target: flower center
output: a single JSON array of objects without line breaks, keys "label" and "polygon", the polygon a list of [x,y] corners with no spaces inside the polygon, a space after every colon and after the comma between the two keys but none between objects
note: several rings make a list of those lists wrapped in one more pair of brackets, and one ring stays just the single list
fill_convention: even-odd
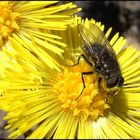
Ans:
[{"label": "flower center", "polygon": [[60,101],[61,105],[62,108],[66,111],[71,111],[75,117],[81,117],[85,120],[89,119],[94,120],[96,120],[99,116],[103,116],[107,113],[110,108],[110,105],[109,105],[112,101],[112,97],[107,96],[107,93],[101,86],[99,90],[99,84],[98,75],[93,72],[93,74],[87,75],[83,75],[85,86],[85,87],[82,93],[83,85],[83,83],[81,75],[82,72],[86,72],[94,70],[84,61],[81,61],[80,64],[73,67],[69,67],[65,68],[63,73],[59,74],[57,78],[57,82],[54,86],[54,87],[58,92],[58,100]]},{"label": "flower center", "polygon": [[13,7],[11,3],[7,1],[3,1],[5,2],[0,2],[0,47],[2,47],[2,46],[11,34],[15,31],[19,30],[19,26],[18,26],[17,22],[16,22],[19,15],[19,13],[13,12]]}]

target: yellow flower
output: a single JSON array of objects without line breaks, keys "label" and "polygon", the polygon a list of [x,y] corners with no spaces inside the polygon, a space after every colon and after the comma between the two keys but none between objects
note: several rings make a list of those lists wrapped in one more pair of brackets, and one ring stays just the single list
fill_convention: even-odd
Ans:
[{"label": "yellow flower", "polygon": [[50,68],[54,68],[57,66],[50,65],[50,59],[49,52],[53,52],[58,54],[60,56],[63,51],[64,50],[59,48],[58,49],[57,44],[61,45],[62,47],[66,47],[66,45],[59,40],[61,39],[59,36],[51,34],[49,30],[65,30],[67,26],[68,25],[72,23],[71,20],[72,15],[79,11],[81,9],[72,3],[62,4],[61,3],[60,5],[58,1],[1,1],[0,4],[0,48],[4,49],[3,48],[11,46],[11,40],[17,41],[21,43],[31,43],[31,38],[34,38],[34,40],[37,44],[38,45],[37,49],[36,46],[32,45],[32,47],[26,48],[32,51],[37,51],[43,53],[47,50],[48,53],[46,57],[46,61],[48,61],[48,66],[52,67]]},{"label": "yellow flower", "polygon": [[[140,118],[140,76],[139,78],[140,61],[139,54],[133,46],[124,47],[126,41],[123,37],[119,37],[118,33],[114,35],[110,42],[117,56],[121,71],[125,81],[121,91],[113,97],[107,96],[107,91],[102,88],[99,91],[98,87],[97,74],[88,75],[84,76],[84,80],[86,86],[81,96],[77,98],[83,87],[83,83],[81,77],[81,72],[93,69],[84,60],[80,60],[80,64],[72,67],[66,66],[68,64],[77,62],[77,57],[79,54],[79,49],[82,42],[77,30],[77,24],[82,22],[86,27],[91,23],[95,23],[104,33],[104,26],[100,22],[96,22],[93,20],[82,20],[78,17],[73,25],[68,27],[66,31],[53,31],[53,33],[62,37],[63,38],[63,42],[67,44],[62,57],[55,54],[50,54],[58,63],[59,70],[49,68],[45,60],[39,58],[36,54],[36,52],[31,52],[24,48],[24,44],[20,44],[15,40],[16,47],[12,48],[12,52],[5,48],[5,55],[12,58],[8,63],[4,72],[0,86],[0,88],[3,92],[0,99],[0,108],[8,113],[4,118],[9,123],[6,127],[10,133],[10,138],[16,138],[29,130],[33,131],[26,138],[79,138],[85,139],[90,138],[140,138],[140,124],[139,126]],[[110,28],[105,34],[109,39],[112,28]],[[46,53],[41,53],[42,57],[45,57]],[[22,52],[17,54],[17,50]],[[31,44],[25,44],[29,46]]]}]

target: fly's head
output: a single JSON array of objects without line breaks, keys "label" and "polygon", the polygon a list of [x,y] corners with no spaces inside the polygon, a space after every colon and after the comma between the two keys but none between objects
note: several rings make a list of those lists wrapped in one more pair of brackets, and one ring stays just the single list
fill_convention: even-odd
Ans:
[{"label": "fly's head", "polygon": [[108,92],[109,96],[111,96],[115,95],[119,92],[121,91],[124,81],[124,78],[120,75],[116,76],[110,78],[103,81],[103,86]]}]

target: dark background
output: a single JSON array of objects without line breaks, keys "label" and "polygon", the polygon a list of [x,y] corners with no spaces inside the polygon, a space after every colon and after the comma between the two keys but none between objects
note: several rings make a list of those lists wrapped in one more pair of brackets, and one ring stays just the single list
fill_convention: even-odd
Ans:
[{"label": "dark background", "polygon": [[140,32],[140,2],[138,1],[74,1],[74,3],[83,8],[82,12],[81,12],[78,14],[84,18],[88,17],[89,18],[93,18],[98,21],[100,21],[108,27],[112,26],[115,32],[119,31],[122,35],[125,31],[126,33],[131,27],[135,25],[137,29],[138,32]]},{"label": "dark background", "polygon": [[[136,48],[140,49],[140,8],[140,2],[138,1],[73,1],[75,4],[82,8],[82,11],[78,13],[78,15],[84,18],[88,17],[90,20],[90,18],[94,18],[97,21],[101,21],[103,25],[104,24],[107,29],[110,27],[113,27],[112,34],[113,35],[117,32],[118,32],[126,38],[128,44],[133,44]],[[64,2],[60,1],[63,3],[66,3],[66,1]],[[67,2],[71,2],[69,1],[67,1]]]},{"label": "dark background", "polygon": [[[116,32],[120,32],[121,35],[125,36],[129,44],[134,44],[138,50],[139,48],[140,50],[140,2],[138,1],[72,1],[84,10],[81,11],[83,12],[79,12],[78,15],[83,17],[84,18],[88,17],[89,18],[93,18],[97,21],[101,21],[107,28],[112,27],[113,27],[113,31],[112,34],[115,34]],[[5,114],[1,112],[0,113],[0,139],[6,139],[7,137],[8,132],[4,130],[4,125],[5,127],[6,122],[2,121],[2,116]],[[64,3],[69,2],[71,1],[62,1],[59,3]],[[24,138],[22,135],[20,138]]]}]

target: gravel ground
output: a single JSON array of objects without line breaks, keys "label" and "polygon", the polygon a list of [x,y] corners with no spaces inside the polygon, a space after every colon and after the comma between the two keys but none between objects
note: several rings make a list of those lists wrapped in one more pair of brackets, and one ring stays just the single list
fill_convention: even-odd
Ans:
[{"label": "gravel ground", "polygon": [[[1,111],[0,112],[0,139],[8,139],[9,132],[3,128],[6,126],[6,121],[3,121],[2,118],[4,117],[5,113]],[[24,139],[24,136],[21,136],[17,139]]]},{"label": "gravel ground", "polygon": [[[81,1],[83,2],[78,1],[74,1],[74,3],[83,8],[83,12],[81,12],[78,14],[84,18],[86,17],[91,18],[93,18],[98,21],[100,21],[104,24],[105,24],[107,28],[109,27],[113,27],[113,34],[119,31],[121,35],[125,36],[129,44],[134,44],[138,50],[139,48],[140,50],[140,36],[139,38],[140,32],[140,2],[138,1],[112,1],[114,2],[108,1],[103,1],[99,2],[95,1]],[[4,114],[1,110],[0,112],[0,139],[7,139],[8,132],[5,130],[4,129],[5,124],[6,126],[6,122],[1,120],[4,115]],[[21,136],[20,139],[22,139],[25,137]],[[61,3],[65,3],[63,2],[61,1]]]}]

